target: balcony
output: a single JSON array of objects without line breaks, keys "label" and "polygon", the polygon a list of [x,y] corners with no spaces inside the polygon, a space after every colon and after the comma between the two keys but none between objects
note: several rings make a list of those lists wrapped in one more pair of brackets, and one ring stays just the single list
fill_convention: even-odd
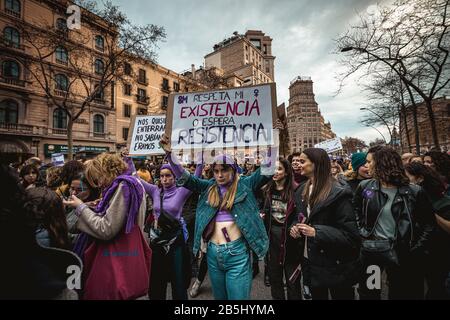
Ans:
[{"label": "balcony", "polygon": [[5,39],[7,38],[3,37],[1,39],[1,44],[2,44],[9,48],[16,49],[23,51],[25,50],[25,46],[21,44],[10,40],[11,39]]},{"label": "balcony", "polygon": [[67,135],[67,129],[57,128],[53,128],[52,131],[53,134],[60,135]]},{"label": "balcony", "polygon": [[147,86],[148,84],[148,78],[138,77],[137,82],[140,84]]},{"label": "balcony", "polygon": [[54,89],[54,95],[58,97],[66,98],[68,94],[68,92],[64,90],[56,89]]},{"label": "balcony", "polygon": [[170,87],[168,85],[164,85],[164,83],[161,87],[161,89],[163,92],[170,93]]},{"label": "balcony", "polygon": [[68,65],[68,61],[67,60],[65,61],[57,58],[55,59],[58,64],[61,64],[67,66]]},{"label": "balcony", "polygon": [[136,95],[136,101],[141,104],[145,105],[149,105],[149,98],[148,96],[144,96]]},{"label": "balcony", "polygon": [[0,82],[15,86],[25,87],[25,80],[21,80],[16,78],[0,77]]},{"label": "balcony", "polygon": [[107,134],[105,133],[94,132],[93,135],[95,138],[100,138],[105,139],[107,136]]},{"label": "balcony", "polygon": [[33,134],[34,130],[34,126],[30,125],[14,123],[10,123],[0,122],[0,131],[6,131],[9,133],[28,134]]},{"label": "balcony", "polygon": [[6,14],[16,17],[16,18],[20,18],[21,14],[20,16],[20,12],[18,12],[5,8],[4,10]]},{"label": "balcony", "polygon": [[95,103],[99,104],[104,105],[106,102],[103,97],[96,97],[98,98],[94,98],[93,101]]}]

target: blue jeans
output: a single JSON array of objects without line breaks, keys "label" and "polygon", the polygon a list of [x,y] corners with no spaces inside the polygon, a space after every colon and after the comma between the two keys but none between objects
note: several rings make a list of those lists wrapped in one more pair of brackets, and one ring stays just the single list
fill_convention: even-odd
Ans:
[{"label": "blue jeans", "polygon": [[226,244],[218,245],[211,242],[208,243],[207,255],[208,271],[212,286],[214,297],[217,300],[246,300],[250,299],[250,295],[252,282],[252,273],[250,251],[243,237]]}]

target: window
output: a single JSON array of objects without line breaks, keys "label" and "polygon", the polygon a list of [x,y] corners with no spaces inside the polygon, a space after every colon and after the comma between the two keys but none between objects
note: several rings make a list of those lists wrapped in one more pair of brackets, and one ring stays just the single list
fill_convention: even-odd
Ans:
[{"label": "window", "polygon": [[5,100],[1,102],[0,107],[0,123],[17,123],[18,121],[18,103],[12,100]]},{"label": "window", "polygon": [[165,90],[169,90],[169,83],[168,79],[164,78],[163,77],[162,88]]},{"label": "window", "polygon": [[162,108],[167,108],[168,104],[168,98],[167,96],[163,96],[162,99]]},{"label": "window", "polygon": [[58,46],[55,51],[56,57],[56,61],[59,63],[66,64],[67,66],[68,60],[68,55],[67,51],[64,47],[60,46]]},{"label": "window", "polygon": [[6,0],[5,3],[5,11],[8,13],[13,15],[17,17],[20,17],[21,8],[21,4],[19,0]]},{"label": "window", "polygon": [[263,53],[266,54],[267,54],[267,46],[265,43],[263,46]]},{"label": "window", "polygon": [[96,93],[94,94],[94,98],[95,100],[99,100],[102,101],[104,96],[104,93],[102,88],[99,88],[99,84],[96,84],[94,88],[94,90]]},{"label": "window", "polygon": [[57,74],[55,77],[56,89],[59,90],[64,91],[68,91],[68,80],[67,76],[66,76],[62,74]]},{"label": "window", "polygon": [[20,35],[18,30],[14,28],[10,27],[5,27],[4,30],[4,39],[7,45],[15,48],[19,48],[20,44]]},{"label": "window", "polygon": [[147,83],[146,78],[146,71],[143,69],[139,69],[138,80],[138,82],[142,84],[146,84]]},{"label": "window", "polygon": [[104,40],[102,36],[98,35],[95,38],[95,48],[100,51],[104,51]]},{"label": "window", "polygon": [[124,71],[125,75],[131,75],[131,73],[132,69],[130,64],[129,63],[125,63],[124,66]]},{"label": "window", "polygon": [[129,104],[124,104],[124,117],[129,117],[127,118],[131,117],[131,110],[132,106]]},{"label": "window", "polygon": [[144,89],[139,88],[138,91],[137,97],[138,101],[138,102],[147,103],[148,98],[146,92],[146,90]]},{"label": "window", "polygon": [[179,92],[180,91],[180,87],[179,83],[175,82],[174,83],[174,90],[175,92]]},{"label": "window", "polygon": [[8,60],[9,61],[4,61],[2,64],[2,73],[3,77],[8,78],[10,78],[19,79],[20,75],[20,68],[18,63],[14,61]]},{"label": "window", "polygon": [[94,116],[94,133],[104,133],[104,117],[101,115],[98,114]]},{"label": "window", "polygon": [[98,74],[103,74],[104,72],[104,62],[100,59],[96,59],[94,65],[95,69],[95,73]]},{"label": "window", "polygon": [[53,115],[53,128],[60,129],[67,129],[67,114],[64,109],[58,108],[54,110]]},{"label": "window", "polygon": [[60,31],[67,32],[68,28],[67,27],[67,23],[66,19],[62,18],[58,18],[56,21],[56,29]]},{"label": "window", "polygon": [[129,128],[122,128],[122,134],[123,140],[127,140],[128,138]]},{"label": "window", "polygon": [[131,91],[132,89],[131,84],[124,84],[124,94],[129,96],[131,95]]},{"label": "window", "polygon": [[137,110],[137,114],[140,115],[147,115],[147,109],[143,108],[138,108]]}]

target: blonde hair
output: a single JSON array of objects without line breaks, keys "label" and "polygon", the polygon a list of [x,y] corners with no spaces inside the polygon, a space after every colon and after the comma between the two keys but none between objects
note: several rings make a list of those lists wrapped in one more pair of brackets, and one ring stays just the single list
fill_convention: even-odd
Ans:
[{"label": "blonde hair", "polygon": [[127,165],[118,154],[113,154],[103,153],[98,156],[89,162],[86,167],[86,178],[90,185],[95,188],[102,188],[110,185],[116,177],[124,173],[127,168]]},{"label": "blonde hair", "polygon": [[[236,193],[239,179],[239,175],[234,171],[234,179],[231,185],[223,197],[223,200],[221,204],[220,210],[225,210],[229,211],[232,209],[235,198]],[[208,193],[208,202],[212,208],[219,208],[220,200],[219,187],[216,182],[209,188]]]}]

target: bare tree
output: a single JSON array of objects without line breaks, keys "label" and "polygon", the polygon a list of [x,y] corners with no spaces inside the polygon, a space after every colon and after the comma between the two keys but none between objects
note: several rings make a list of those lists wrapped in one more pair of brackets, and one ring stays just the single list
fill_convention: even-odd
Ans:
[{"label": "bare tree", "polygon": [[[137,78],[127,66],[134,61],[149,60],[155,62],[157,43],[165,38],[164,28],[153,25],[138,26],[131,23],[118,7],[107,1],[99,8],[96,1],[76,1],[81,7],[81,30],[69,30],[65,24],[54,26],[45,21],[33,25],[19,24],[15,26],[21,33],[24,43],[32,49],[23,65],[46,98],[49,104],[61,109],[67,114],[68,156],[70,160],[73,155],[73,124],[90,106],[98,104],[105,106],[105,95],[113,96],[116,82],[131,83]],[[90,31],[85,29],[87,24],[93,24],[101,36],[95,43],[96,51],[92,47],[93,40]],[[64,14],[67,4],[61,2],[58,9]],[[114,108],[114,98],[110,98],[112,104],[109,108]],[[57,63],[55,64],[52,58],[55,54]]]},{"label": "bare tree", "polygon": [[348,52],[340,62],[347,67],[346,72],[340,75],[342,85],[349,76],[359,71],[365,71],[365,75],[370,76],[375,72],[384,73],[394,72],[402,82],[412,104],[415,109],[418,96],[425,103],[432,131],[434,145],[439,148],[439,143],[432,106],[432,101],[439,94],[444,94],[449,91],[450,75],[449,47],[450,43],[449,18],[450,0],[399,0],[392,6],[379,6],[375,13],[361,15],[359,24],[351,27],[347,33],[336,40],[338,52]]},{"label": "bare tree", "polygon": [[365,148],[367,148],[367,144],[362,140],[358,138],[354,137],[344,137],[346,138],[342,139],[342,143],[343,149],[346,154],[351,154],[360,151]]}]

